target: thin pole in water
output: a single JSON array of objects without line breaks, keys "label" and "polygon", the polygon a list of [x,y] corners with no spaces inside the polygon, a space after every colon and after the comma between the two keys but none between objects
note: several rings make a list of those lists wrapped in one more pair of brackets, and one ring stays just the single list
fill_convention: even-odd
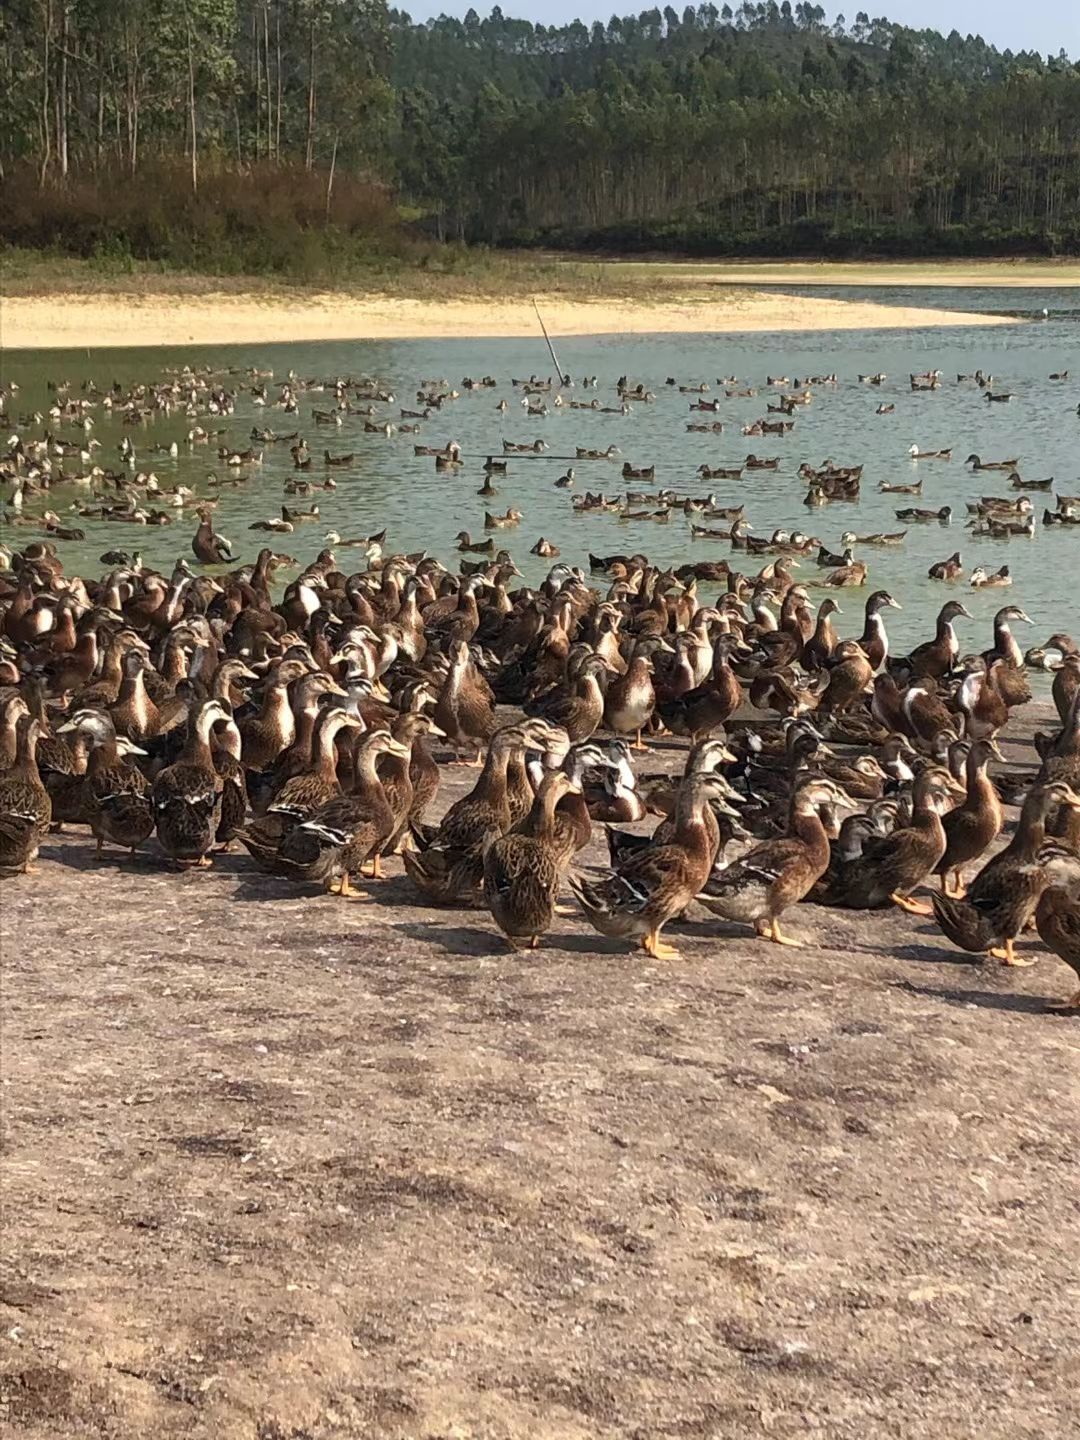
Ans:
[{"label": "thin pole in water", "polygon": [[568,378],[564,374],[558,360],[552,343],[540,314],[537,303],[533,297],[534,308],[550,354],[561,384],[568,384]]}]

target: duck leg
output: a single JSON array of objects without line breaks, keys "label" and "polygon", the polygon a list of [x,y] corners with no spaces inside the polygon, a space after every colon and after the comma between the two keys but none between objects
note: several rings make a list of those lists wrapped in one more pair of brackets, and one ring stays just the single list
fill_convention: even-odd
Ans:
[{"label": "duck leg", "polygon": [[764,929],[760,929],[758,933],[762,938],[766,938],[775,943],[791,947],[802,948],[803,942],[785,935],[781,932],[778,917],[773,917]]},{"label": "duck leg", "polygon": [[932,908],[929,904],[915,900],[910,897],[893,892],[889,897],[892,902],[909,913],[927,916],[933,913]]},{"label": "duck leg", "polygon": [[636,740],[632,748],[637,751],[646,751],[648,747],[643,740],[642,735],[642,730],[639,726],[636,733]]},{"label": "duck leg", "polygon": [[1005,965],[1016,968],[1029,968],[1036,963],[1035,958],[1025,958],[1017,957],[1014,950],[1014,941],[1012,937],[1005,938],[1004,948],[993,947],[987,953],[992,957],[998,959]]},{"label": "duck leg", "polygon": [[372,866],[370,878],[375,879],[381,879],[385,877],[381,866],[381,853],[372,856]]},{"label": "duck leg", "polygon": [[658,959],[680,959],[680,952],[675,948],[667,945],[659,939],[659,926],[657,929],[649,931],[641,942],[643,950],[652,957]]}]

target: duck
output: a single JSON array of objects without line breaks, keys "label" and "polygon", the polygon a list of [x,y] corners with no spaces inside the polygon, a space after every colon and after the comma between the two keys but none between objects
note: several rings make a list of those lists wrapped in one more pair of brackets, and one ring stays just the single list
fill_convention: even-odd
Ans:
[{"label": "duck", "polygon": [[752,925],[759,936],[781,945],[798,946],[803,943],[783,933],[779,925],[784,912],[807,896],[827,869],[830,861],[830,841],[821,813],[829,808],[850,806],[850,800],[834,782],[809,775],[797,783],[791,797],[787,836],[755,846],[730,865],[712,872],[699,898],[702,905],[717,917]]},{"label": "duck", "polygon": [[652,682],[653,663],[648,653],[635,651],[624,674],[609,681],[604,701],[604,723],[617,735],[635,734],[633,748],[640,751],[647,748],[642,739],[642,733],[656,707],[656,693]]},{"label": "duck", "polygon": [[601,655],[591,654],[585,657],[569,690],[560,685],[525,704],[525,713],[531,717],[537,717],[564,728],[572,743],[588,739],[603,721],[605,706],[605,699],[599,676],[607,675],[607,664]]},{"label": "duck", "polygon": [[220,701],[211,699],[203,702],[191,711],[188,722],[188,738],[180,758],[173,764],[160,771],[153,781],[151,798],[158,840],[167,857],[177,868],[204,867],[212,863],[209,857],[220,821],[221,801],[224,783],[214,764],[210,740],[212,727],[218,722],[231,719],[230,713]]},{"label": "duck", "polygon": [[854,909],[878,909],[893,904],[914,914],[927,915],[931,913],[929,905],[911,898],[911,892],[935,871],[946,849],[946,837],[941,818],[959,791],[947,769],[929,764],[916,778],[912,793],[912,811],[909,823],[866,845],[859,857],[843,867],[835,878],[828,897],[831,904]]},{"label": "duck", "polygon": [[846,640],[839,643],[833,653],[826,687],[819,699],[817,708],[825,715],[834,716],[860,704],[873,678],[874,668],[870,659],[857,640]]},{"label": "duck", "polygon": [[69,733],[88,737],[91,747],[83,789],[86,796],[90,830],[96,841],[96,858],[102,858],[105,842],[126,849],[130,856],[154,833],[155,819],[150,797],[151,785],[132,758],[145,756],[146,752],[126,737],[118,735],[110,715],[100,710],[80,709],[58,729],[58,734]]},{"label": "duck", "polygon": [[39,772],[36,754],[39,739],[43,733],[43,722],[35,715],[27,713],[20,715],[16,724],[16,749],[13,763],[0,777],[0,875],[6,877],[33,873],[33,862],[37,858],[40,841],[47,835],[52,817],[52,800]]},{"label": "duck", "polygon": [[260,772],[270,769],[291,746],[296,737],[296,719],[290,701],[288,685],[307,673],[307,665],[302,659],[285,659],[269,674],[264,685],[262,703],[258,712],[239,721],[243,765],[250,771]]},{"label": "duck", "polygon": [[541,536],[531,549],[529,553],[544,558],[558,558],[561,552],[559,548],[542,536]]},{"label": "duck", "polygon": [[469,531],[463,530],[455,537],[458,551],[465,553],[474,553],[489,556],[494,556],[496,548],[494,537],[490,537],[483,541],[473,541]]},{"label": "duck", "polygon": [[438,826],[428,829],[416,824],[410,828],[418,849],[401,852],[407,875],[425,900],[440,906],[473,905],[481,898],[484,846],[510,828],[512,818],[507,779],[510,761],[526,749],[531,735],[526,725],[501,726],[492,735],[483,769],[472,791],[451,806]]},{"label": "duck", "polygon": [[[1056,649],[1063,657],[1061,665],[1055,674],[1051,694],[1062,728],[1066,725],[1073,708],[1075,698],[1080,689],[1080,654],[1069,636],[1054,636],[1046,648]],[[1072,649],[1062,649],[1065,641]]]},{"label": "duck", "polygon": [[815,563],[822,568],[838,568],[851,564],[854,559],[854,553],[851,546],[847,546],[843,552],[839,554],[828,550],[825,546],[820,546]]},{"label": "duck", "polygon": [[383,878],[381,862],[384,849],[397,828],[397,820],[376,768],[380,757],[387,755],[410,761],[410,748],[395,739],[389,729],[374,729],[365,734],[356,751],[354,761],[354,781],[352,791],[329,798],[286,833],[281,843],[277,862],[296,879],[325,886],[343,898],[360,895],[351,885],[351,876],[362,873],[363,865],[371,860],[371,880]]},{"label": "duck", "polygon": [[963,898],[935,892],[931,897],[934,915],[945,936],[960,948],[972,953],[986,952],[1009,966],[1028,966],[1035,961],[1015,956],[1014,943],[1034,915],[1048,878],[1039,862],[1049,816],[1061,807],[1080,808],[1080,796],[1064,783],[1056,781],[1035,787],[1025,800],[1017,830],[1008,846],[992,858],[975,877]]},{"label": "duck", "polygon": [[483,854],[482,896],[496,924],[505,936],[510,949],[537,948],[553,922],[561,876],[561,869],[555,841],[556,806],[566,795],[581,793],[580,783],[563,769],[547,774],[538,788],[527,822],[527,834],[519,828],[489,839]]},{"label": "duck", "polygon": [[[1035,912],[1036,930],[1045,947],[1071,968],[1080,980],[1080,860],[1074,850],[1054,842],[1048,842],[1040,849],[1037,859],[1046,883]],[[1059,1007],[1068,1010],[1080,1009],[1080,988]]]},{"label": "duck", "polygon": [[931,523],[936,522],[944,525],[951,522],[953,512],[951,506],[946,505],[937,510],[914,508],[899,509],[894,512],[897,520],[919,523]]},{"label": "duck", "polygon": [[839,643],[833,624],[833,617],[842,613],[839,606],[831,597],[827,597],[819,607],[813,633],[803,646],[801,654],[801,665],[808,671],[820,670],[827,667]]},{"label": "duck", "polygon": [[953,600],[946,603],[939,612],[936,622],[934,639],[918,646],[909,654],[908,663],[912,677],[917,680],[927,678],[939,679],[951,672],[959,655],[959,643],[955,631],[955,621],[961,617],[971,619],[972,615],[961,602]]},{"label": "duck", "polygon": [[955,698],[956,707],[964,717],[964,735],[969,740],[992,737],[1008,722],[1009,711],[998,685],[998,677],[1006,665],[1003,659],[996,656],[988,663],[980,657],[972,657]]},{"label": "duck", "polygon": [[[930,566],[928,572],[928,578],[932,580],[950,582],[957,580],[963,576],[963,564],[961,554],[958,550],[946,559]],[[972,583],[975,584],[975,577],[973,573]]]},{"label": "duck", "polygon": [[454,640],[449,649],[449,667],[435,703],[433,714],[435,723],[450,745],[456,749],[475,747],[476,752],[472,764],[481,765],[485,746],[497,728],[492,693],[473,662],[468,644],[463,640]]},{"label": "duck", "polygon": [[851,531],[844,532],[841,537],[841,543],[847,546],[853,546],[857,544],[883,547],[888,546],[898,546],[903,544],[906,538],[907,530],[897,532],[872,532],[863,536]]},{"label": "duck", "polygon": [[684,910],[703,888],[713,864],[715,850],[703,813],[711,801],[725,813],[738,817],[723,797],[727,782],[715,773],[701,773],[683,781],[677,798],[672,836],[667,845],[649,846],[626,857],[604,878],[594,881],[572,872],[567,880],[587,920],[600,934],[624,940],[637,939],[643,951],[655,959],[678,959],[679,951],[663,942],[660,934],[666,922]]},{"label": "duck", "polygon": [[884,665],[889,655],[889,640],[881,611],[888,609],[902,610],[900,603],[886,590],[879,590],[872,593],[867,599],[864,609],[864,625],[859,644],[875,672]]},{"label": "duck", "polygon": [[1019,458],[1013,458],[994,461],[983,461],[977,454],[971,453],[963,464],[972,466],[973,471],[1002,470],[1011,472],[1016,471],[1019,465]]},{"label": "duck", "polygon": [[862,561],[852,561],[851,563],[840,566],[823,579],[817,582],[818,585],[834,588],[851,588],[865,585],[868,575],[868,566]]},{"label": "duck", "polygon": [[302,768],[284,775],[267,804],[265,817],[237,830],[237,837],[261,867],[269,873],[288,873],[288,867],[283,871],[280,861],[280,852],[283,839],[292,829],[341,792],[338,770],[338,737],[349,730],[361,734],[366,726],[359,715],[340,705],[327,705],[319,713],[307,745],[308,761]]},{"label": "duck", "polygon": [[730,664],[730,655],[736,642],[732,635],[720,635],[714,645],[714,660],[710,677],[704,682],[683,693],[658,700],[658,712],[664,725],[676,735],[688,735],[695,744],[726,723],[742,703],[742,688]]},{"label": "duck", "polygon": [[994,739],[984,738],[971,743],[965,758],[965,778],[966,794],[963,802],[942,817],[946,840],[946,849],[934,871],[940,878],[942,893],[961,899],[965,893],[961,878],[962,869],[983,855],[1001,832],[1003,824],[1003,812],[998,793],[988,774],[989,763],[992,758],[1001,759],[1001,753]]},{"label": "duck", "polygon": [[641,821],[648,812],[629,757],[629,748],[624,741],[612,741],[607,748],[608,762],[601,771],[602,781],[597,783],[584,778],[583,796],[591,820],[611,824],[621,825]]},{"label": "duck", "polygon": [[831,780],[842,789],[850,800],[872,801],[881,799],[890,780],[890,774],[874,754],[861,754],[849,759],[823,753],[825,747],[821,746],[812,758],[815,772]]},{"label": "duck", "polygon": [[211,517],[211,509],[204,505],[196,507],[196,514],[199,519],[199,525],[191,543],[191,547],[196,559],[205,564],[230,563],[233,559],[231,542],[224,537],[214,532]]},{"label": "duck", "polygon": [[997,571],[989,572],[985,566],[977,566],[971,575],[970,582],[971,588],[975,589],[1011,586],[1013,582],[1008,565],[1003,565]]},{"label": "duck", "polygon": [[490,512],[485,512],[484,523],[485,529],[493,529],[512,528],[517,526],[523,518],[523,513],[511,506],[503,515],[495,515]]}]

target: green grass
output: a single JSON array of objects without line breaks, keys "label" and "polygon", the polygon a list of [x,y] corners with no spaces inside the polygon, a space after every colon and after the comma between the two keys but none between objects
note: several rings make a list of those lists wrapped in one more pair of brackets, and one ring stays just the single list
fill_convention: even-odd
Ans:
[{"label": "green grass", "polygon": [[658,291],[687,301],[717,299],[716,285],[669,266],[653,277],[646,266],[625,267],[588,259],[565,259],[530,253],[506,252],[451,246],[420,248],[402,255],[372,255],[335,274],[316,271],[297,279],[274,274],[215,273],[205,268],[97,254],[85,260],[52,252],[9,248],[0,253],[3,293],[9,297],[49,295],[258,293],[268,298],[329,290],[420,299],[497,298],[525,294],[573,296],[582,299],[655,299]]}]

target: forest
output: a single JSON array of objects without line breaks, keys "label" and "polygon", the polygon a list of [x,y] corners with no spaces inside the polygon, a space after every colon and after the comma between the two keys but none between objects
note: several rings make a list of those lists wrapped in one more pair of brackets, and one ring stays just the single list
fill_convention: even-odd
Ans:
[{"label": "forest", "polygon": [[1068,57],[1001,51],[975,37],[907,28],[860,12],[850,21],[808,1],[654,9],[592,25],[543,26],[492,13],[418,23],[377,0],[6,0],[0,20],[0,160],[5,194],[0,237],[7,245],[85,256],[111,255],[205,269],[305,274],[347,268],[370,253],[459,245],[700,255],[944,255],[1080,253],[1080,65]]}]

